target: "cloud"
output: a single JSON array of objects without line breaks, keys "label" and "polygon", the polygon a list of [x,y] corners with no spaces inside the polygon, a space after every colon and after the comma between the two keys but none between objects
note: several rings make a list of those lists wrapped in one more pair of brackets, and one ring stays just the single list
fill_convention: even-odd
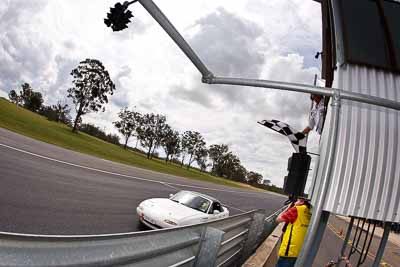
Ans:
[{"label": "cloud", "polygon": [[128,87],[127,81],[129,82],[130,77],[132,73],[132,69],[127,65],[123,65],[120,69],[116,75],[111,79],[114,81],[116,88],[115,92],[110,101],[117,106],[121,108],[126,107],[129,105],[129,99],[127,96],[128,90],[127,90],[129,86]]},{"label": "cloud", "polygon": [[[192,45],[194,49],[207,66],[215,75],[222,76],[238,77],[257,78],[262,70],[265,58],[258,40],[264,31],[256,24],[235,14],[229,12],[223,8],[218,9],[199,19],[193,24],[189,30],[188,42]],[[234,87],[199,85],[192,83],[195,87],[183,92],[186,98],[189,91],[193,95],[200,96],[199,98],[193,97],[191,99],[203,105],[211,105],[204,102],[205,99],[204,94],[213,95],[213,99],[216,97],[221,98],[223,103],[233,104],[242,100],[246,90],[240,87]]]},{"label": "cloud", "polygon": [[17,88],[24,82],[28,82],[35,88],[39,88],[52,78],[55,69],[52,60],[54,49],[52,43],[45,38],[41,38],[41,34],[31,31],[31,27],[37,23],[38,15],[42,9],[46,7],[46,1],[3,1],[0,4],[0,15],[2,18],[0,22],[0,26],[3,30],[0,34],[0,78],[3,88],[8,91]]},{"label": "cloud", "polygon": [[257,39],[262,35],[262,29],[256,24],[229,12],[222,8],[218,8],[216,11],[196,21],[193,27],[198,29],[195,35],[187,40],[194,48],[207,65],[216,75],[249,77],[258,77],[264,62],[264,55],[260,53],[257,44]]},{"label": "cloud", "polygon": [[192,89],[186,89],[185,87],[181,86],[175,86],[171,89],[170,90],[170,94],[171,94],[179,99],[185,100],[188,101],[192,101],[201,105],[208,108],[212,108],[215,107],[212,102],[212,100],[205,90],[202,90],[198,88]]}]

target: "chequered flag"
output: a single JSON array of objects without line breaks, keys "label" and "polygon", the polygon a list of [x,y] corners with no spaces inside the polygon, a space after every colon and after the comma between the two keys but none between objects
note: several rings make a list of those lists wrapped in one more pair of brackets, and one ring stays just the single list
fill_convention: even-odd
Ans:
[{"label": "chequered flag", "polygon": [[283,135],[287,136],[293,147],[297,153],[306,153],[307,138],[306,137],[302,132],[297,131],[292,128],[287,124],[277,120],[264,120],[260,122],[258,122],[258,123],[271,129]]}]

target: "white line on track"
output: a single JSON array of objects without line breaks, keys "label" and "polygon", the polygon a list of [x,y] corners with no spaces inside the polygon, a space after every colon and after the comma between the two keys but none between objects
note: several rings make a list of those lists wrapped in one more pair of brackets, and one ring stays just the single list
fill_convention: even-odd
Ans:
[{"label": "white line on track", "polygon": [[56,159],[41,155],[27,151],[17,148],[4,144],[0,143],[0,146],[13,150],[33,156],[51,161],[71,166],[84,169],[102,173],[117,176],[133,179],[150,182],[161,184],[165,186],[168,186],[174,189],[179,189],[176,186],[191,188],[207,190],[214,191],[225,192],[239,194],[264,194],[260,192],[258,193],[248,192],[242,192],[230,190],[225,190],[205,187],[189,185],[173,183],[166,182],[138,177],[134,176],[117,173],[103,170],[95,168],[85,166]]},{"label": "white line on track", "polygon": [[176,190],[178,190],[180,189],[169,184],[164,182],[159,182],[162,184],[167,187],[169,187]]}]

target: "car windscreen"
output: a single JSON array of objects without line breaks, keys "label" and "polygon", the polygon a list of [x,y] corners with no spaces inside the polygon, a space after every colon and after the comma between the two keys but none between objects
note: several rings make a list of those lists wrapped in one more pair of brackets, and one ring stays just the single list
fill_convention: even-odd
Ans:
[{"label": "car windscreen", "polygon": [[210,201],[200,196],[195,195],[188,192],[180,192],[171,197],[171,200],[175,201],[181,204],[199,211],[206,213],[210,205]]}]

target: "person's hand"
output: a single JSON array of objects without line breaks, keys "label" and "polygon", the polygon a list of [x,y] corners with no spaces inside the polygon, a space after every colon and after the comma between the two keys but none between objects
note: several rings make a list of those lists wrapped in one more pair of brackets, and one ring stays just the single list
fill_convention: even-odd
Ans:
[{"label": "person's hand", "polygon": [[306,127],[302,132],[304,133],[302,134],[308,135],[308,134],[311,130],[311,128],[310,127]]}]

